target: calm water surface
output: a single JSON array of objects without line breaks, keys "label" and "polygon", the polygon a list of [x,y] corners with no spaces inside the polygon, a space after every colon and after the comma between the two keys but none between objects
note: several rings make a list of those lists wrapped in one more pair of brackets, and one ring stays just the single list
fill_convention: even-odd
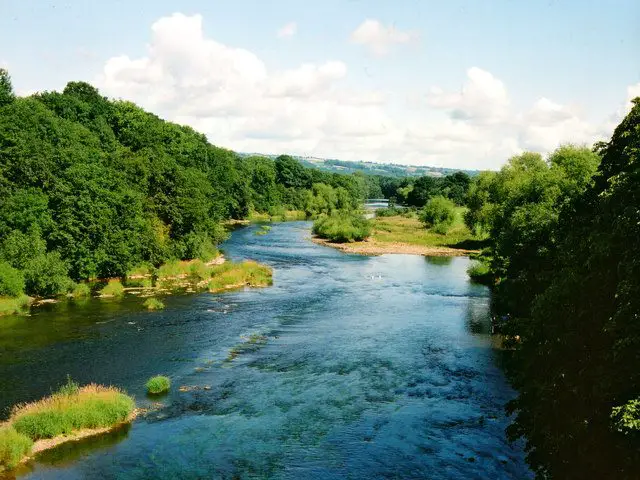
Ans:
[{"label": "calm water surface", "polygon": [[[105,478],[130,479],[169,478],[400,479],[529,479],[521,448],[505,441],[503,404],[514,395],[504,379],[488,330],[488,290],[469,283],[465,271],[469,260],[395,255],[376,257],[352,256],[309,242],[309,222],[276,224],[266,236],[255,236],[255,226],[236,231],[223,248],[233,260],[252,258],[274,267],[274,287],[217,295],[205,294],[168,297],[164,312],[145,312],[134,296],[120,302],[93,300],[84,305],[47,307],[26,318],[9,319],[0,330],[0,408],[5,417],[11,404],[40,397],[64,381],[67,374],[81,382],[93,381],[124,387],[144,406],[158,401],[157,411],[110,435],[64,446],[40,456],[19,474],[24,478]],[[161,400],[145,398],[144,381],[156,372],[170,375],[175,388]],[[229,350],[255,334],[264,338],[229,362]],[[211,388],[179,392],[181,385]]]}]

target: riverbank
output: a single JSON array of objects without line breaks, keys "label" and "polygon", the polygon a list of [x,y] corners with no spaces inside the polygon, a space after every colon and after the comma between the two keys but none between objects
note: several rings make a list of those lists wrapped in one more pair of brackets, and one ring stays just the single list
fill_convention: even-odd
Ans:
[{"label": "riverbank", "polygon": [[315,236],[311,238],[314,243],[331,247],[349,253],[364,255],[403,254],[408,254],[428,256],[467,256],[478,253],[484,241],[473,236],[462,220],[462,212],[457,212],[457,219],[446,234],[439,234],[425,228],[423,224],[414,216],[404,216],[378,217],[371,220],[373,225],[371,236],[367,239],[362,241],[346,243],[337,243]]},{"label": "riverbank", "polygon": [[369,239],[361,242],[343,243],[337,243],[316,237],[312,237],[311,241],[317,244],[334,248],[349,253],[363,255],[404,254],[428,256],[468,256],[479,251],[456,248],[437,246],[430,246],[420,245],[398,242],[381,242],[374,239]]}]

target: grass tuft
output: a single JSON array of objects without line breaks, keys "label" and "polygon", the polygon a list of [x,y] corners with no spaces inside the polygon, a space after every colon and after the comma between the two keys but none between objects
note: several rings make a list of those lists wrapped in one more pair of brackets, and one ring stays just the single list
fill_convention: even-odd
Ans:
[{"label": "grass tuft", "polygon": [[0,472],[4,469],[9,470],[13,469],[19,464],[21,460],[31,452],[33,441],[27,436],[21,433],[17,432],[13,426],[0,427]]},{"label": "grass tuft", "polygon": [[492,279],[490,268],[485,262],[479,261],[475,261],[468,266],[467,272],[472,281],[477,282],[475,283],[489,284]]},{"label": "grass tuft", "polygon": [[153,394],[159,394],[168,392],[170,388],[171,383],[169,377],[158,375],[151,378],[146,382],[146,386],[148,393]]},{"label": "grass tuft", "polygon": [[33,440],[45,438],[52,438],[62,435],[67,435],[77,430],[109,427],[125,421],[132,412],[135,406],[133,399],[120,390],[114,387],[108,387],[92,384],[80,387],[69,381],[65,386],[55,393],[38,401],[17,406],[13,410],[9,420],[17,432],[26,436]]},{"label": "grass tuft", "polygon": [[26,314],[29,310],[29,306],[31,302],[31,298],[26,295],[21,295],[17,297],[0,297],[0,316],[7,315],[22,314]]},{"label": "grass tuft", "polygon": [[322,238],[327,239],[333,242],[342,243],[348,242],[361,241],[367,238],[371,235],[371,222],[367,220],[360,215],[351,213],[339,212],[331,215],[322,217],[315,221],[313,227],[313,233]]},{"label": "grass tuft", "polygon": [[160,300],[151,296],[144,301],[143,306],[148,309],[146,310],[154,311],[161,310],[165,308],[165,304]]},{"label": "grass tuft", "polygon": [[124,287],[120,281],[121,280],[115,279],[117,280],[110,280],[100,291],[100,295],[106,297],[119,297],[123,296],[125,292]]},{"label": "grass tuft", "polygon": [[228,262],[218,266],[214,266],[211,270],[211,279],[209,282],[209,291],[216,292],[231,288],[241,287],[246,285],[254,287],[262,287],[272,285],[272,272],[271,268],[253,261],[245,261],[239,264]]},{"label": "grass tuft", "polygon": [[75,299],[85,298],[91,295],[91,290],[88,284],[84,283],[80,283],[76,284],[71,293],[71,298]]}]

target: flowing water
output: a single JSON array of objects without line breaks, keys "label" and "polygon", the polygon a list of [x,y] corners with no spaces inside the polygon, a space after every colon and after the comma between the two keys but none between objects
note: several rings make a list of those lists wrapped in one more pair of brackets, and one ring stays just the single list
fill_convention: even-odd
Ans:
[{"label": "flowing water", "polygon": [[[366,257],[349,255],[310,243],[309,222],[275,224],[269,234],[257,237],[254,226],[235,231],[223,248],[232,260],[251,258],[274,267],[274,287],[216,295],[204,294],[167,297],[164,312],[145,312],[140,298],[130,297],[118,302],[93,299],[84,305],[58,305],[39,309],[31,317],[4,319],[0,333],[0,407],[5,417],[10,404],[40,397],[63,382],[69,373],[75,380],[119,385],[135,395],[140,406],[156,404],[154,412],[109,435],[65,445],[42,455],[18,473],[25,478],[164,478],[403,479],[529,479],[521,447],[506,442],[503,404],[514,396],[499,367],[499,351],[494,350],[489,332],[487,288],[469,283],[465,270],[469,259],[393,255]],[[156,372],[169,375],[174,383],[171,393],[159,400],[145,398],[144,381]],[[229,351],[244,342],[233,360]],[[178,386],[198,387],[180,393]]]}]

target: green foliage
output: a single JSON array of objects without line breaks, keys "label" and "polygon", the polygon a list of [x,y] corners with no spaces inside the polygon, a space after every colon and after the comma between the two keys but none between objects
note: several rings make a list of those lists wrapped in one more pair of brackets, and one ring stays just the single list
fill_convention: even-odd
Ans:
[{"label": "green foliage", "polygon": [[[527,443],[528,461],[540,478],[582,479],[587,478],[634,478],[640,463],[640,446],[637,433],[638,401],[634,400],[640,391],[640,323],[637,318],[640,307],[640,164],[640,100],[636,99],[633,109],[616,129],[610,141],[597,147],[597,154],[582,148],[567,146],[553,152],[546,163],[532,155],[516,157],[498,173],[485,195],[493,205],[491,218],[493,270],[500,278],[495,294],[496,308],[512,316],[506,327],[508,335],[518,335],[512,374],[519,395],[509,406],[516,419],[509,429],[510,438],[524,437]],[[603,159],[595,172],[600,154]]]},{"label": "green foliage", "polygon": [[91,290],[88,284],[84,283],[79,283],[74,286],[74,287],[71,293],[72,298],[76,299],[85,298],[91,295]]},{"label": "green foliage", "polygon": [[634,399],[636,400],[631,400],[624,405],[612,408],[611,420],[612,418],[614,429],[624,434],[636,434],[640,433],[640,399]]},{"label": "green foliage", "polygon": [[0,296],[5,296],[16,297],[20,295],[24,292],[24,278],[21,272],[5,262],[0,262]]},{"label": "green foliage", "polygon": [[11,79],[7,70],[3,68],[0,68],[0,107],[8,104],[14,101],[15,97],[11,81]]},{"label": "green foliage", "polygon": [[149,394],[160,394],[168,392],[170,388],[171,382],[169,378],[161,375],[156,376],[152,377],[146,382],[146,388]]},{"label": "green foliage", "polygon": [[125,294],[124,287],[120,280],[111,280],[100,290],[99,295],[105,297],[121,297]]},{"label": "green foliage", "polygon": [[481,261],[475,261],[467,268],[467,273],[472,281],[479,283],[486,283],[490,282],[491,278],[491,273],[489,265]]},{"label": "green foliage", "polygon": [[161,310],[165,308],[165,304],[160,300],[156,298],[152,297],[148,297],[143,303],[143,305],[147,310],[154,311]]},{"label": "green foliage", "polygon": [[25,456],[30,454],[33,443],[31,439],[25,435],[17,432],[14,427],[10,426],[0,427],[0,473],[3,470],[11,470],[15,468]]},{"label": "green foliage", "polygon": [[211,269],[211,279],[209,282],[209,290],[212,292],[218,292],[230,288],[235,288],[247,285],[254,287],[262,287],[272,285],[272,270],[268,266],[262,265],[252,261],[246,261],[239,263],[225,262],[223,265],[215,266]]},{"label": "green foliage", "polygon": [[39,255],[28,262],[24,271],[26,292],[31,295],[41,296],[43,297],[61,295],[66,293],[72,288],[73,284],[68,275],[68,266],[62,259],[59,252],[50,252],[43,255]]},{"label": "green foliage", "polygon": [[66,435],[80,429],[109,427],[124,421],[132,412],[135,405],[133,399],[115,388],[89,385],[73,391],[69,390],[60,391],[39,401],[17,407],[12,414],[9,420],[17,432],[22,434],[33,440],[44,438],[52,438],[62,435]]},{"label": "green foliage", "polygon": [[433,196],[426,204],[420,213],[420,218],[427,228],[431,228],[437,233],[446,234],[448,230],[453,224],[456,218],[456,213],[455,204],[450,200],[442,196]]},{"label": "green foliage", "polygon": [[0,316],[6,315],[23,314],[28,313],[31,300],[27,295],[21,295],[17,297],[0,297]]},{"label": "green foliage", "polygon": [[324,216],[315,221],[313,227],[313,233],[322,238],[339,243],[361,241],[367,238],[371,235],[371,223],[360,215],[345,212],[341,211],[328,216]]}]

